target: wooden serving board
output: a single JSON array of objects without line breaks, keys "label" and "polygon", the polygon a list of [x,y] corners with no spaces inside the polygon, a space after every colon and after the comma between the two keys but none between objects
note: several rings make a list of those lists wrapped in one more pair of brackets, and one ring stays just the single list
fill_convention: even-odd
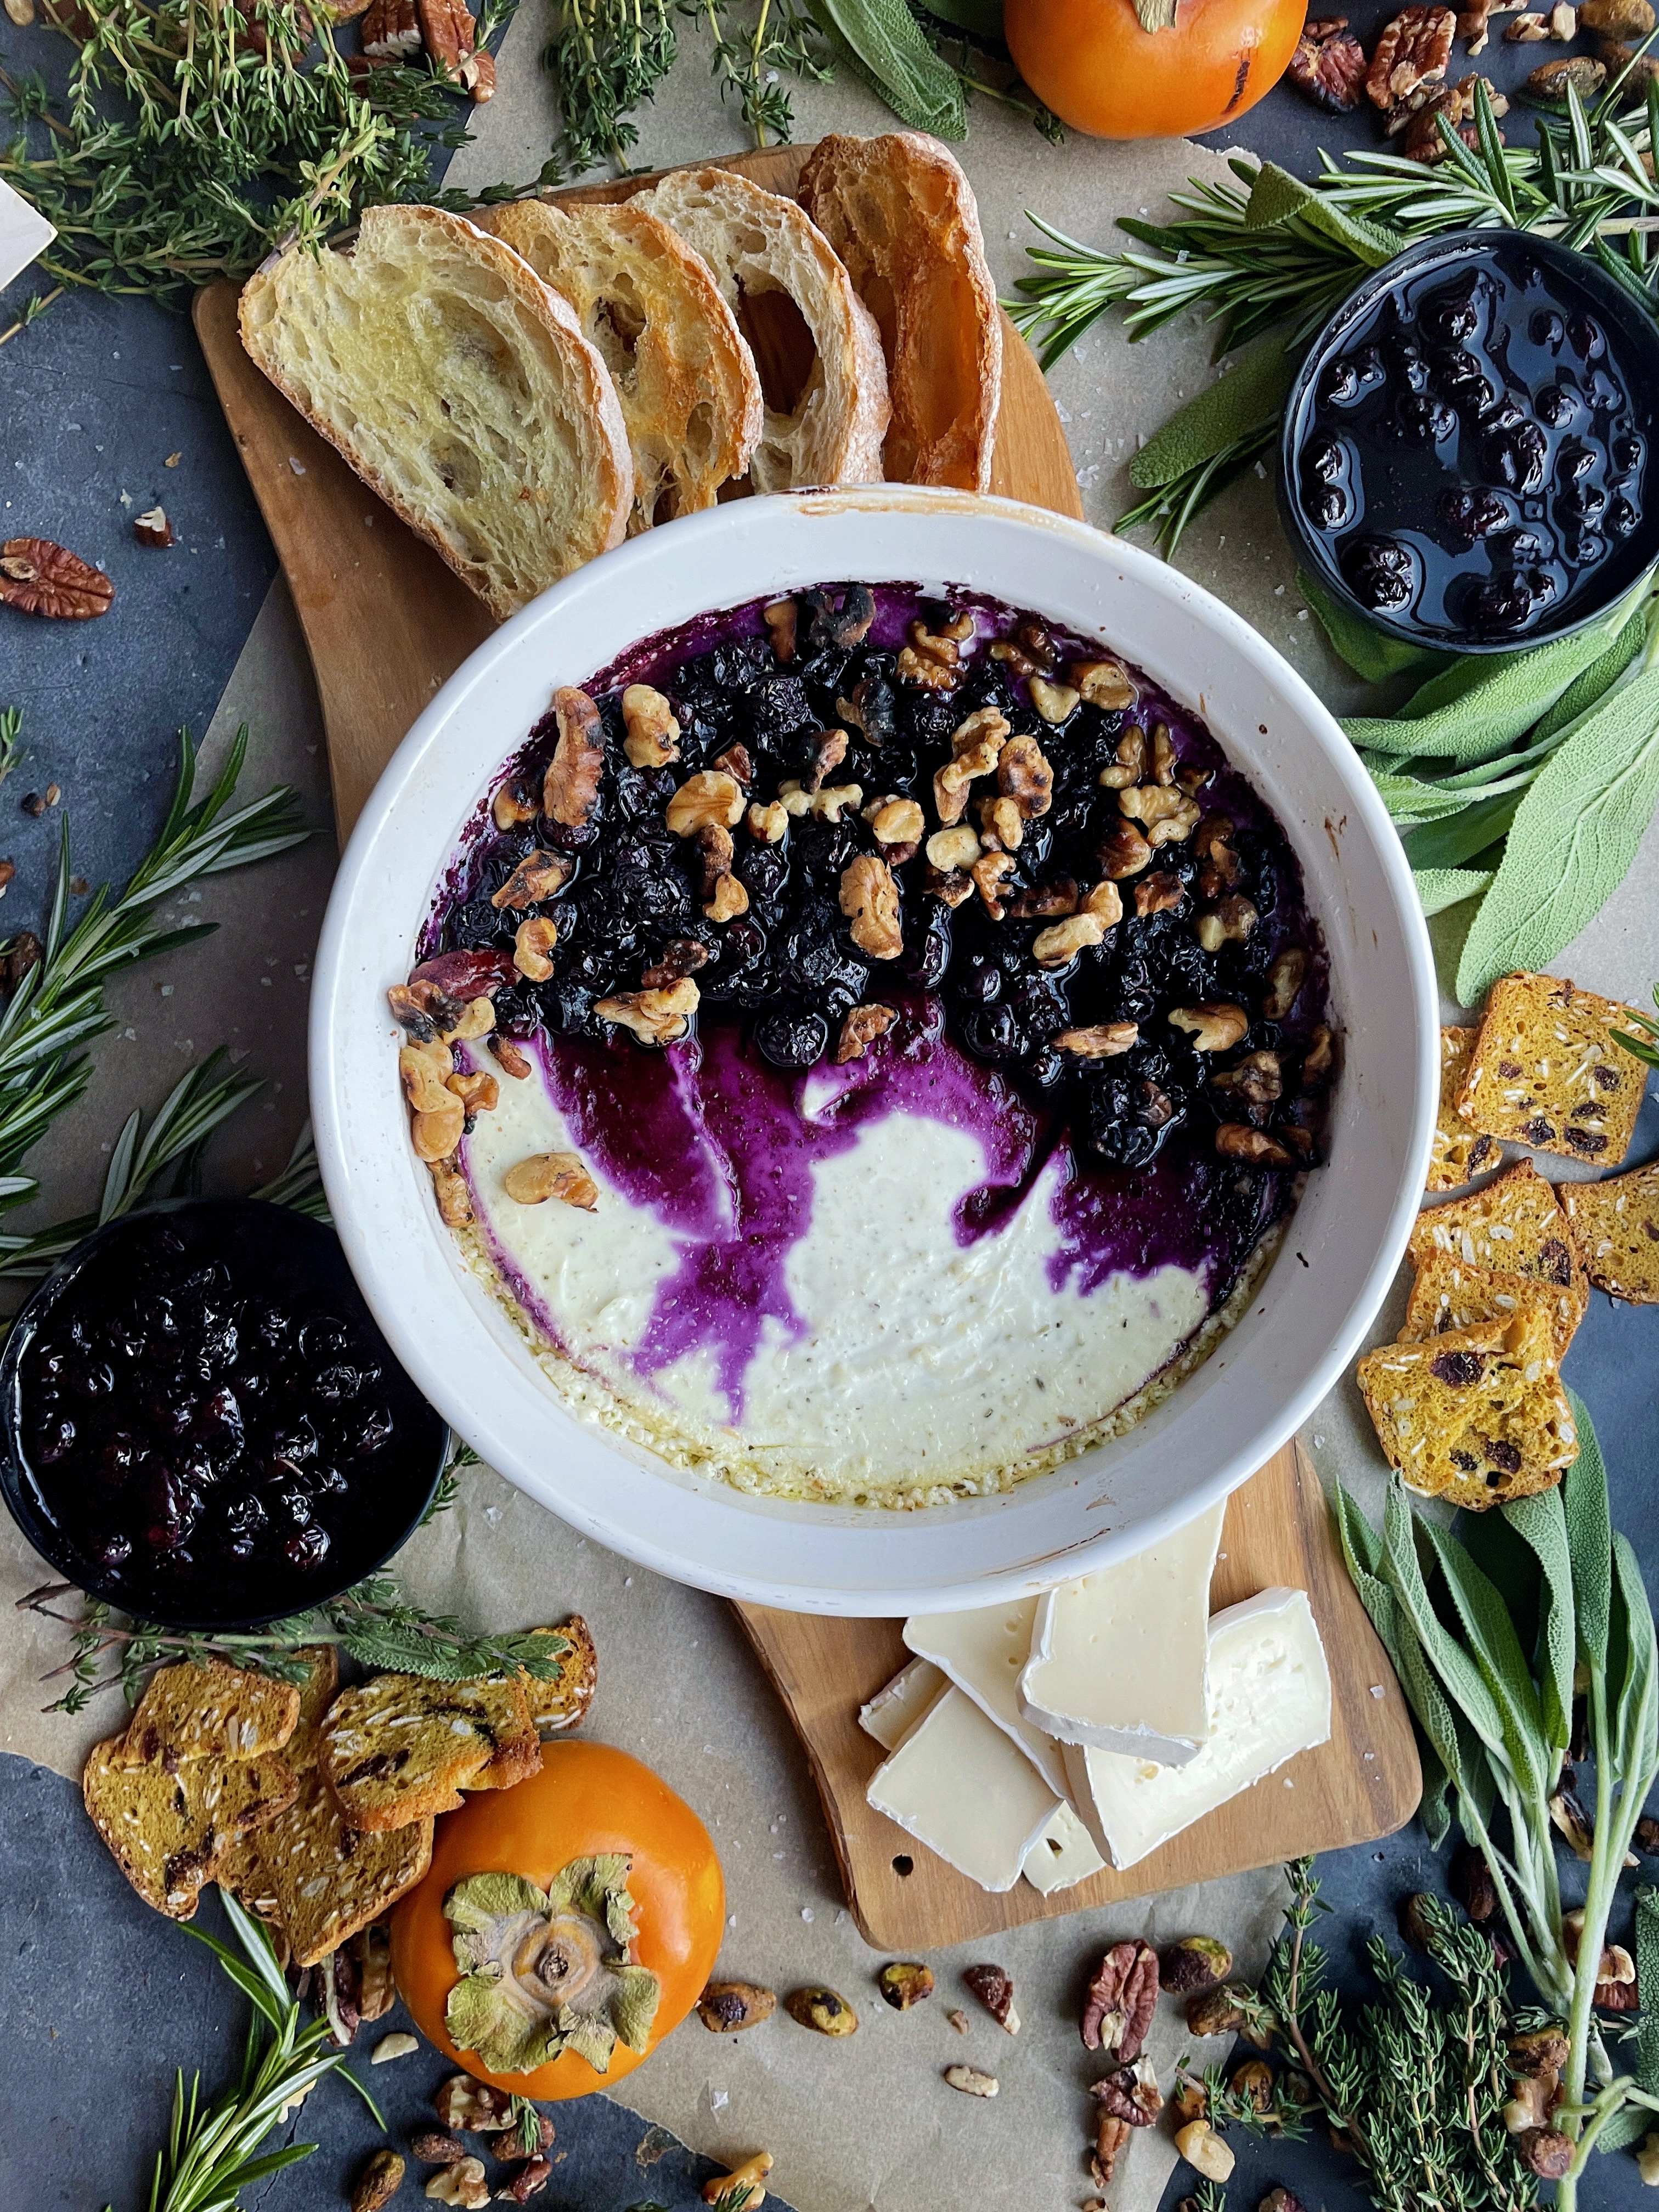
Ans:
[{"label": "wooden serving board", "polygon": [[[744,1605],[735,1608],[803,1739],[818,1784],[852,1910],[866,1938],[881,1948],[918,1950],[1389,1833],[1411,1815],[1421,1788],[1411,1726],[1383,1654],[1333,1545],[1319,1486],[1304,1461],[1287,1447],[1231,1500],[1212,1595],[1218,1606],[1280,1583],[1308,1589],[1331,1662],[1335,1700],[1332,1741],[1259,1785],[1125,1875],[1104,1874],[1047,1899],[1024,1881],[1004,1896],[984,1893],[868,1808],[864,1791],[883,1753],[857,1727],[857,1708],[906,1662],[897,1620],[802,1617]],[[386,763],[421,709],[495,625],[482,603],[373,495],[252,364],[237,338],[237,289],[222,283],[197,295],[196,331],[294,598],[315,672],[325,726],[338,836],[343,842]],[[1079,519],[1083,511],[1065,434],[1034,356],[1005,321],[1003,390],[995,438],[993,489]],[[742,318],[769,394],[796,390],[806,369],[799,332],[760,300]],[[776,148],[721,163],[792,198],[808,148]],[[556,195],[574,204],[623,200],[653,180],[636,177]]]}]

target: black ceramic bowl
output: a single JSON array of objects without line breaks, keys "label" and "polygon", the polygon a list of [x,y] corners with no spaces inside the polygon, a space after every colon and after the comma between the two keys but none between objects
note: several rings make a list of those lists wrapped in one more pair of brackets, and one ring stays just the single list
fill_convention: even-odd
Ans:
[{"label": "black ceramic bowl", "polygon": [[1451,234],[1413,246],[1362,283],[1313,341],[1285,410],[1278,481],[1280,512],[1304,565],[1340,607],[1401,642],[1468,653],[1512,651],[1584,628],[1626,596],[1659,558],[1659,324],[1618,282],[1583,255],[1524,232],[1486,229]]},{"label": "black ceramic bowl", "polygon": [[0,1360],[0,1492],[27,1538],[65,1579],[128,1614],[181,1630],[251,1628],[325,1602],[389,1559],[417,1526],[437,1486],[448,1443],[446,1426],[395,1361],[355,1284],[332,1230],[287,1209],[252,1201],[203,1200],[148,1210],[112,1222],[84,1240],[34,1291],[15,1320]]}]

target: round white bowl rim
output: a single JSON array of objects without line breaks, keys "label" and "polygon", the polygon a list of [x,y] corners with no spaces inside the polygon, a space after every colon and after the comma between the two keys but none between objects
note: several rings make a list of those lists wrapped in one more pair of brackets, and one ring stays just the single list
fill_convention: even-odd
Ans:
[{"label": "round white bowl rim", "polygon": [[[1335,720],[1300,673],[1241,615],[1157,556],[1082,522],[1016,500],[899,485],[880,484],[781,494],[708,510],[646,532],[553,586],[483,642],[433,697],[382,772],[343,854],[319,945],[310,1004],[309,1054],[313,1124],[324,1184],[349,1263],[388,1341],[427,1395],[480,1455],[569,1525],[647,1569],[734,1600],[794,1611],[890,1615],[991,1605],[1084,1574],[1152,1546],[1228,1496],[1293,1436],[1349,1366],[1393,1280],[1418,1210],[1431,1141],[1438,1084],[1437,994],[1430,940],[1407,859],[1379,794]],[[673,552],[695,565],[703,547],[764,506],[807,516],[851,514],[986,517],[1067,541],[1091,564],[1106,556],[1122,577],[1208,628],[1279,692],[1319,746],[1390,892],[1417,1022],[1412,1138],[1386,1229],[1345,1316],[1267,1429],[1224,1452],[1209,1476],[1162,1508],[1039,1560],[1022,1559],[961,1583],[902,1581],[829,1586],[811,1579],[810,1529],[800,1580],[761,1576],[708,1556],[694,1564],[640,1527],[617,1522],[593,1492],[567,1486],[526,1463],[520,1444],[495,1419],[490,1398],[437,1358],[404,1312],[404,1287],[380,1227],[352,1205],[350,1164],[343,1141],[341,1097],[351,1057],[337,1015],[346,952],[360,902],[380,896],[372,878],[377,848],[419,763],[472,692],[544,629],[558,624],[591,593],[625,592],[627,573]],[[873,1535],[899,1519],[913,1526],[920,1516],[863,1508]],[[720,1501],[751,1510],[769,1504],[714,1482]],[[710,611],[734,603],[734,593],[712,583],[702,598]],[[459,837],[467,795],[458,796],[452,838]],[[888,565],[878,556],[868,574],[885,581]],[[522,732],[502,744],[501,757],[522,741]]]}]

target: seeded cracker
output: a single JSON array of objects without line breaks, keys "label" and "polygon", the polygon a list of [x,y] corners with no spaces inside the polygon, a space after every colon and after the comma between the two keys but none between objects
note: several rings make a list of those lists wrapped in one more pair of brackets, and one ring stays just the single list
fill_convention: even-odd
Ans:
[{"label": "seeded cracker", "polygon": [[283,1749],[290,1740],[301,1711],[301,1692],[295,1686],[214,1660],[200,1665],[187,1662],[159,1668],[151,1677],[126,1732],[122,1762],[133,1768],[149,1764],[166,1751],[176,1760],[216,1757],[222,1759],[245,1759]]},{"label": "seeded cracker", "polygon": [[83,1794],[88,1813],[132,1887],[151,1907],[179,1920],[192,1917],[203,1885],[213,1879],[223,1855],[247,1833],[275,1819],[296,1796],[295,1777],[280,1755],[226,1761],[205,1757],[177,1759],[165,1751],[142,1766],[125,1764],[126,1739],[116,1736],[94,1747],[83,1773]]},{"label": "seeded cracker", "polygon": [[559,1657],[557,1675],[548,1680],[526,1676],[525,1687],[534,1723],[542,1739],[579,1727],[587,1715],[597,1687],[598,1660],[595,1642],[585,1620],[577,1614],[556,1627],[545,1627],[531,1632],[537,1636],[562,1639],[564,1648]]},{"label": "seeded cracker", "polygon": [[1571,1291],[1527,1275],[1471,1267],[1445,1253],[1436,1253],[1424,1263],[1416,1275],[1399,1340],[1420,1342],[1449,1329],[1464,1329],[1484,1323],[1540,1316],[1551,1330],[1553,1354],[1559,1363],[1571,1343],[1581,1313]]},{"label": "seeded cracker", "polygon": [[325,1717],[320,1734],[318,1765],[340,1811],[353,1826],[376,1832],[392,1830],[459,1806],[462,1789],[507,1788],[538,1770],[541,1747],[521,1676],[507,1680],[478,1680],[446,1684],[406,1674],[386,1674],[340,1693]]},{"label": "seeded cracker", "polygon": [[1590,1280],[1604,1291],[1632,1303],[1659,1303],[1659,1163],[1598,1182],[1571,1185],[1564,1192],[1565,1206]]},{"label": "seeded cracker", "polygon": [[1484,1170],[1497,1164],[1502,1156],[1499,1144],[1493,1136],[1475,1131],[1458,1115],[1457,1105],[1478,1031],[1473,1027],[1445,1027],[1440,1030],[1441,1053],[1439,1104],[1426,1186],[1431,1194],[1459,1188]]},{"label": "seeded cracker", "polygon": [[1423,1210],[1413,1231],[1408,1249],[1413,1265],[1421,1270],[1437,1252],[1494,1273],[1522,1274],[1571,1293],[1577,1322],[1588,1305],[1588,1281],[1577,1255],[1570,1225],[1551,1185],[1529,1162],[1521,1162],[1470,1196]]},{"label": "seeded cracker", "polygon": [[1489,1322],[1440,1334],[1425,1342],[1381,1346],[1359,1362],[1357,1378],[1386,1455],[1413,1490],[1476,1511],[1553,1487],[1579,1451],[1573,1416],[1551,1353],[1548,1324],[1540,1314],[1522,1322]]},{"label": "seeded cracker", "polygon": [[1631,1009],[1553,976],[1522,973],[1504,978],[1493,987],[1457,1103],[1458,1115],[1472,1128],[1610,1167],[1620,1164],[1628,1152],[1644,1087],[1644,1069],[1611,1040],[1609,1028],[1627,1019]]}]

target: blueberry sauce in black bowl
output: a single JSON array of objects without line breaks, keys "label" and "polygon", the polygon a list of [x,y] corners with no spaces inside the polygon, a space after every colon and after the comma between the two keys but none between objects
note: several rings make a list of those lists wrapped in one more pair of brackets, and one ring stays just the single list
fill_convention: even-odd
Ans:
[{"label": "blueberry sauce in black bowl", "polygon": [[1352,295],[1310,347],[1285,409],[1279,480],[1280,509],[1304,562],[1328,594],[1372,625],[1415,646],[1465,652],[1514,650],[1581,629],[1626,596],[1659,557],[1659,497],[1650,495],[1659,446],[1659,326],[1617,282],[1582,255],[1526,233],[1480,231],[1431,240],[1397,258]]},{"label": "blueberry sauce in black bowl", "polygon": [[251,1627],[324,1603],[384,1563],[416,1528],[435,1490],[447,1446],[447,1429],[394,1360],[357,1289],[332,1230],[284,1208],[252,1201],[201,1200],[121,1218],[89,1236],[33,1294],[14,1323],[0,1365],[3,1425],[0,1491],[23,1534],[64,1577],[128,1614],[179,1629]]}]

